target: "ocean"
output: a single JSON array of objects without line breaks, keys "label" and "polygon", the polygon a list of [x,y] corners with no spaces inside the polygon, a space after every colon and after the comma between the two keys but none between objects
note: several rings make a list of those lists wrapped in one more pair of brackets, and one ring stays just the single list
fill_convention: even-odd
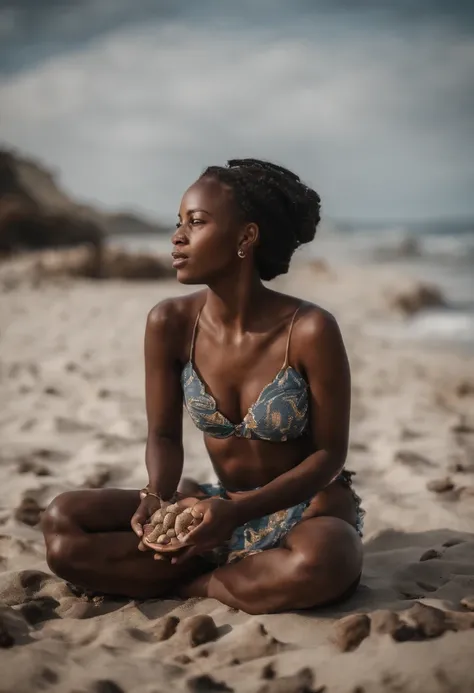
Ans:
[{"label": "ocean", "polygon": [[[439,286],[446,300],[446,306],[423,310],[405,321],[388,321],[369,326],[371,332],[397,339],[427,342],[436,345],[451,343],[470,350],[474,348],[474,223],[447,223],[436,222],[394,225],[354,224],[325,225],[310,246],[305,246],[305,253],[325,260],[335,268],[347,265],[375,265],[398,268],[406,275]],[[167,255],[171,250],[170,238],[162,235],[126,235],[113,238],[113,242],[136,252],[143,251]]]}]

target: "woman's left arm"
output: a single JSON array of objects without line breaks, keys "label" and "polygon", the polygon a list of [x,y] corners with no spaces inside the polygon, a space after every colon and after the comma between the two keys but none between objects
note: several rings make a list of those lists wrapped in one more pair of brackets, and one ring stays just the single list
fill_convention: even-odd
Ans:
[{"label": "woman's left arm", "polygon": [[350,368],[340,329],[334,317],[325,311],[319,309],[308,314],[299,321],[297,339],[294,351],[304,355],[302,360],[309,383],[310,414],[310,428],[316,451],[286,473],[282,474],[260,489],[247,493],[244,498],[233,501],[239,525],[251,520],[295,505],[308,499],[326,487],[338,474],[344,466],[348,447],[351,389]]}]

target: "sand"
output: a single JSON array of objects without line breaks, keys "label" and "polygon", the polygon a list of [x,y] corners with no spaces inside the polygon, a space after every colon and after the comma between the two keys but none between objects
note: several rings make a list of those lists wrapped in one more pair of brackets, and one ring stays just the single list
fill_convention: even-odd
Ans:
[{"label": "sand", "polygon": [[[148,309],[162,298],[189,290],[173,281],[133,283],[63,280],[32,286],[28,281],[0,294],[0,633],[0,691],[100,693],[179,691],[320,691],[344,693],[474,691],[474,630],[461,600],[474,595],[474,358],[447,348],[405,344],[370,335],[362,326],[390,317],[389,294],[404,285],[404,278],[373,268],[326,272],[301,264],[275,286],[316,301],[335,312],[343,329],[353,371],[353,404],[349,468],[357,472],[354,482],[366,510],[364,571],[359,592],[343,605],[318,611],[252,617],[210,600],[129,602],[78,597],[47,569],[41,534],[35,523],[41,509],[62,490],[91,486],[138,488],[146,482],[144,459],[146,424],[144,409],[142,339]],[[353,625],[353,651],[343,652],[335,640],[338,620],[350,614],[371,614],[383,608],[405,613],[417,602],[465,614],[462,628],[406,629],[418,639],[399,642],[390,634],[376,633],[377,615]],[[214,478],[199,434],[185,416],[186,473],[204,482]],[[188,618],[208,613],[217,625],[216,641],[192,647]]]}]

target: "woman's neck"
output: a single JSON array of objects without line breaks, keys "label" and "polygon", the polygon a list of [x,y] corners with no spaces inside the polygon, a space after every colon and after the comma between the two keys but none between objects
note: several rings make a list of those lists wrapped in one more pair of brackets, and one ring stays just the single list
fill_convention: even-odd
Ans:
[{"label": "woman's neck", "polygon": [[218,323],[242,333],[251,329],[259,319],[269,303],[270,295],[274,293],[263,285],[261,280],[255,272],[243,282],[241,277],[227,277],[208,287],[204,310],[212,323]]}]

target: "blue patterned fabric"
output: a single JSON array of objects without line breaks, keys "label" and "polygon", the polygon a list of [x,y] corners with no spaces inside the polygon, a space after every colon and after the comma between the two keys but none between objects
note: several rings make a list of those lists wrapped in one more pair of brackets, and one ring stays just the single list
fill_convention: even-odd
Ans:
[{"label": "blue patterned fabric", "polygon": [[[218,565],[230,563],[271,548],[275,548],[296,524],[301,521],[304,512],[309,505],[312,499],[308,499],[298,505],[252,520],[237,528],[226,546],[215,549],[206,557]],[[337,479],[350,487],[357,507],[357,521],[356,528],[358,533],[362,537],[364,511],[361,507],[361,500],[352,487],[352,473],[344,469]],[[200,488],[206,496],[217,496],[221,498],[228,498],[227,492],[221,483],[215,484],[201,484]]]},{"label": "blue patterned fabric", "polygon": [[302,376],[291,366],[281,369],[272,382],[264,387],[255,403],[251,406],[242,422],[236,425],[231,422],[218,411],[215,399],[207,392],[204,384],[199,377],[190,359],[183,370],[181,378],[185,404],[191,418],[197,427],[208,435],[218,438],[226,438],[233,435],[244,438],[280,442],[297,438],[303,434],[308,424],[308,385]]}]

